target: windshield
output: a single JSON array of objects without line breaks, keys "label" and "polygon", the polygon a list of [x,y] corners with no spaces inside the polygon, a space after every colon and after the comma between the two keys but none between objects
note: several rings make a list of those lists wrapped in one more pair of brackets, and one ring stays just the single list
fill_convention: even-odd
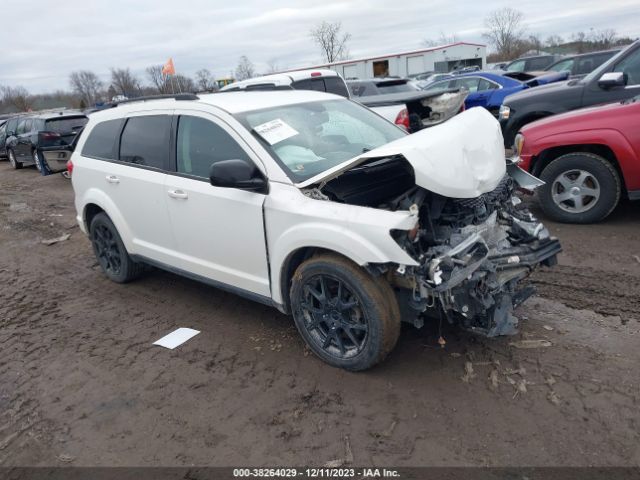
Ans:
[{"label": "windshield", "polygon": [[506,67],[506,70],[512,72],[520,72],[525,70],[525,60],[519,60],[511,63]]},{"label": "windshield", "polygon": [[289,105],[237,114],[236,118],[261,141],[292,180],[299,183],[363,153],[405,136],[405,132],[368,109],[354,102],[346,100],[328,100]]},{"label": "windshield", "polygon": [[563,60],[552,65],[545,70],[549,71],[552,71],[559,72],[572,69],[574,61],[574,59],[566,59],[568,60]]}]

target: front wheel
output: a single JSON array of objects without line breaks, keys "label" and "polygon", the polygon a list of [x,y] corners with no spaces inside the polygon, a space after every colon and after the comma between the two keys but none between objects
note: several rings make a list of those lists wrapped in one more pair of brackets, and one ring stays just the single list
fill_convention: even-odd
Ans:
[{"label": "front wheel", "polygon": [[390,286],[382,280],[378,281],[362,269],[348,260],[336,255],[325,254],[314,257],[306,261],[297,269],[293,278],[290,296],[295,324],[310,349],[325,362],[333,366],[354,371],[368,369],[383,360],[396,344],[400,331],[400,316],[396,298]]},{"label": "front wheel", "polygon": [[142,271],[143,265],[132,260],[129,255],[119,235],[115,226],[110,219],[105,213],[99,213],[92,219],[90,227],[90,237],[95,255],[105,275],[111,280],[117,283],[125,283],[137,278]]},{"label": "front wheel", "polygon": [[22,166],[22,162],[17,161],[15,154],[13,150],[9,149],[8,151],[8,155],[11,166],[15,169],[21,169],[23,165]]},{"label": "front wheel", "polygon": [[595,154],[584,152],[577,152],[561,156],[551,162],[542,172],[540,178],[547,183],[540,189],[540,203],[543,210],[551,219],[567,223],[591,223],[600,221],[607,217],[617,205],[621,195],[621,183],[619,175],[613,165],[605,159]]}]

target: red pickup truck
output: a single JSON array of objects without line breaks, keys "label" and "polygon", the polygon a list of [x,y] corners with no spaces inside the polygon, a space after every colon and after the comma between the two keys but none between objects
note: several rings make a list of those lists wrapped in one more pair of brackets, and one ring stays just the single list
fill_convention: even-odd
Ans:
[{"label": "red pickup truck", "polygon": [[520,131],[515,139],[516,155],[515,162],[522,168],[539,177],[547,183],[538,190],[541,207],[548,216],[558,221],[570,223],[588,223],[600,221],[611,213],[623,196],[632,200],[640,200],[640,95],[622,102],[579,110],[546,118],[526,125]]}]

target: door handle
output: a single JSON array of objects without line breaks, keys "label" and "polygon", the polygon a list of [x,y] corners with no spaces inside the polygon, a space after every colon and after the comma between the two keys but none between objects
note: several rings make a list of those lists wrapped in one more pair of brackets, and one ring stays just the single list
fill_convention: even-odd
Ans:
[{"label": "door handle", "polygon": [[117,177],[113,175],[107,175],[106,178],[107,182],[114,184],[116,184],[120,183],[120,179]]},{"label": "door handle", "polygon": [[169,189],[168,194],[171,198],[182,199],[187,199],[189,195],[185,192],[181,190],[170,190]]}]

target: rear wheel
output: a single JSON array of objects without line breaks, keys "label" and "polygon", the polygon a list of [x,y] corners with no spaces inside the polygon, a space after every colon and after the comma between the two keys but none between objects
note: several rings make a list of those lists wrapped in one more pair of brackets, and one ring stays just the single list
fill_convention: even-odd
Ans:
[{"label": "rear wheel", "polygon": [[140,275],[143,269],[143,264],[135,262],[131,259],[118,233],[116,228],[108,216],[104,213],[99,213],[91,220],[90,231],[90,235],[93,247],[94,253],[105,275],[111,280],[118,283],[125,283],[133,280]]},{"label": "rear wheel", "polygon": [[8,155],[11,166],[15,169],[21,169],[23,165],[22,164],[22,163],[17,161],[15,155],[15,154],[12,149],[8,149]]},{"label": "rear wheel", "polygon": [[43,175],[48,175],[50,172],[48,165],[42,155],[38,153],[38,152],[35,148],[32,152],[32,157],[38,171]]},{"label": "rear wheel", "polygon": [[569,223],[590,223],[600,221],[609,215],[617,205],[621,195],[621,183],[618,173],[611,163],[597,155],[585,152],[577,152],[564,155],[552,161],[542,172],[540,176],[546,183],[540,190],[540,201],[542,209],[548,216],[557,221]]},{"label": "rear wheel", "polygon": [[310,349],[325,362],[333,366],[355,371],[369,368],[383,360],[396,344],[400,331],[400,317],[395,296],[391,288],[386,282],[378,281],[358,266],[340,256],[327,254],[314,257],[301,264],[294,276],[290,293],[291,302],[295,324]]}]

